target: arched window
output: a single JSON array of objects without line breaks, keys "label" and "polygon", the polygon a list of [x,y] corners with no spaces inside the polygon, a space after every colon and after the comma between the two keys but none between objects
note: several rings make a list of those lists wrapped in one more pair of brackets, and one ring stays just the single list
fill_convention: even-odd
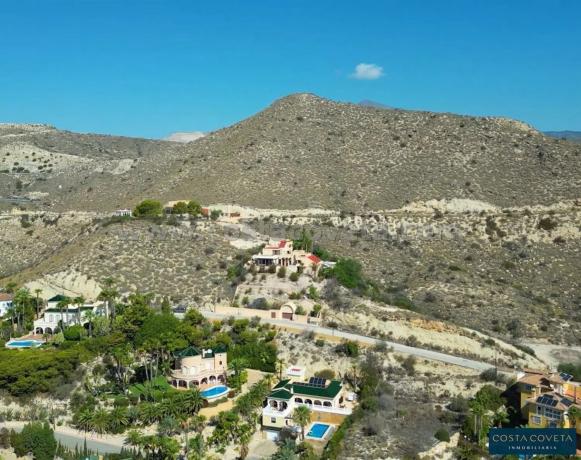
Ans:
[{"label": "arched window", "polygon": [[302,398],[297,397],[296,399],[295,397],[295,402],[300,404],[304,403],[303,402]]},{"label": "arched window", "polygon": [[332,407],[332,406],[331,402],[328,401],[324,401],[323,404],[323,406],[328,407]]},{"label": "arched window", "polygon": [[322,405],[321,401],[317,400],[315,400],[314,403],[315,406],[320,406]]}]

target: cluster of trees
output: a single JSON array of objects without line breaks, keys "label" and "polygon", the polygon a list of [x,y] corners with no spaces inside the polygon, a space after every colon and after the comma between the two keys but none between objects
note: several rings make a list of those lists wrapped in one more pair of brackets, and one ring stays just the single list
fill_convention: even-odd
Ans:
[{"label": "cluster of trees", "polygon": [[180,392],[170,387],[154,398],[156,400],[148,400],[132,405],[117,404],[110,410],[103,408],[93,396],[81,399],[77,398],[76,403],[71,405],[74,411],[73,422],[78,429],[87,432],[120,434],[130,427],[141,426],[145,427],[154,423],[163,424],[167,427],[174,427],[176,433],[180,431],[180,422],[190,422],[196,415],[204,403],[199,390],[194,388],[188,391]]},{"label": "cluster of trees", "polygon": [[32,327],[34,319],[38,318],[39,312],[42,306],[43,302],[41,297],[42,289],[34,289],[34,296],[29,289],[25,288],[18,289],[17,284],[13,282],[8,282],[4,288],[4,291],[14,296],[12,306],[8,313],[5,323],[9,321],[9,328],[4,327],[3,330],[9,334],[11,330],[20,333],[30,330]]},{"label": "cluster of trees", "polygon": [[239,455],[242,460],[248,455],[248,446],[258,423],[263,401],[270,392],[270,379],[264,379],[251,387],[248,392],[237,399],[232,410],[220,412],[218,416],[212,421],[215,425],[215,428],[208,440],[208,444],[215,447],[218,452],[224,453],[227,446],[232,442],[236,442],[239,447]]},{"label": "cluster of trees", "polygon": [[[149,199],[144,200],[135,207],[133,211],[133,216],[138,217],[160,217],[163,213],[163,206],[160,201]],[[171,213],[177,215],[182,215],[187,214],[195,217],[202,213],[202,208],[199,202],[193,200],[188,201],[181,201],[176,203],[171,209]],[[216,218],[220,215],[218,214]]]},{"label": "cluster of trees", "polygon": [[53,432],[48,423],[35,422],[25,425],[20,433],[11,432],[10,443],[15,452],[18,457],[22,457],[31,453],[36,460],[53,460],[57,450],[57,443]]},{"label": "cluster of trees", "polygon": [[70,348],[42,350],[38,349],[30,349],[18,350],[18,359],[14,359],[14,351],[3,348],[0,349],[0,389],[8,391],[13,396],[31,395],[37,393],[53,393],[60,387],[71,383],[77,378],[76,371],[80,363],[90,358],[92,355],[80,347],[70,347]]},{"label": "cluster of trees", "polygon": [[89,324],[89,336],[79,342],[82,332],[75,327],[51,348],[19,350],[20,360],[11,359],[15,351],[0,348],[0,390],[7,390],[15,396],[39,393],[52,393],[61,385],[73,382],[78,365],[99,356],[105,365],[106,385],[91,390],[96,393],[101,392],[125,393],[131,383],[150,381],[165,374],[172,364],[174,352],[190,345],[208,348],[223,346],[228,350],[229,361],[243,360],[244,365],[266,371],[274,371],[277,351],[274,342],[275,332],[266,325],[260,325],[258,320],[230,320],[222,322],[209,322],[196,310],[191,309],[181,321],[167,311],[159,312],[152,307],[153,295],[136,292],[130,295],[122,303],[114,286],[106,287],[101,295],[108,305],[108,318],[100,317],[92,319]]},{"label": "cluster of trees", "polygon": [[475,396],[469,403],[470,412],[462,431],[467,435],[475,439],[480,444],[486,442],[486,437],[490,428],[494,426],[500,426],[504,423],[508,423],[508,414],[505,407],[506,400],[501,395],[502,392],[497,387],[490,385],[485,385],[477,392]]}]

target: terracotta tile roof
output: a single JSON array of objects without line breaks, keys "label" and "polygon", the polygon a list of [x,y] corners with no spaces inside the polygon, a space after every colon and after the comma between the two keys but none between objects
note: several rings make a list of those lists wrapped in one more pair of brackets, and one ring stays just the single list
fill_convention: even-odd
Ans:
[{"label": "terracotta tile roof", "polygon": [[317,264],[321,262],[321,259],[315,255],[314,254],[310,254],[307,258],[313,262],[313,263]]},{"label": "terracotta tile roof", "polygon": [[0,301],[9,301],[13,300],[13,296],[11,294],[0,292]]},{"label": "terracotta tile roof", "polygon": [[266,246],[266,248],[273,249],[281,249],[285,247],[287,243],[287,240],[283,240],[285,239],[281,240],[278,243],[270,245],[270,244]]}]

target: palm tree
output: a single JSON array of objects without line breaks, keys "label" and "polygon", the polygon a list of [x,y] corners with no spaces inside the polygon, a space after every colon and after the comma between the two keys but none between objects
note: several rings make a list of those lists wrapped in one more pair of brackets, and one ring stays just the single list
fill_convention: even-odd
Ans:
[{"label": "palm tree", "polygon": [[94,411],[92,419],[93,428],[96,433],[101,434],[105,433],[109,426],[109,414],[106,409],[102,408],[98,408]]},{"label": "palm tree", "polygon": [[43,292],[42,289],[38,288],[37,287],[34,291],[34,292],[36,296],[36,306],[35,304],[36,310],[36,319],[40,318],[39,317],[40,296],[40,294]]},{"label": "palm tree", "polygon": [[306,406],[301,405],[295,408],[292,417],[294,423],[301,427],[301,436],[304,441],[305,438],[305,429],[306,425],[310,422],[311,416],[311,410]]},{"label": "palm tree", "polygon": [[84,432],[86,437],[87,432],[94,430],[93,419],[93,413],[89,409],[85,409],[79,414],[76,426]]},{"label": "palm tree", "polygon": [[249,450],[249,444],[253,434],[253,430],[250,424],[241,425],[238,431],[239,455],[240,459],[243,460],[248,456]]},{"label": "palm tree", "polygon": [[123,407],[115,407],[109,414],[109,428],[115,433],[122,432],[129,423],[129,418],[127,413],[127,409]]},{"label": "palm tree", "polygon": [[26,313],[31,305],[31,300],[30,291],[25,288],[21,288],[15,293],[13,303],[15,307],[15,313],[16,313],[18,329],[20,330]]},{"label": "palm tree", "polygon": [[192,416],[197,414],[201,408],[203,404],[203,399],[200,390],[195,387],[188,391],[180,394],[180,398],[181,406],[184,410],[185,414]]},{"label": "palm tree", "polygon": [[110,277],[103,279],[104,289],[99,293],[98,299],[106,302],[106,316],[109,317],[111,322],[115,319],[115,301],[119,296],[119,292],[114,288],[115,280]]},{"label": "palm tree", "polygon": [[296,446],[295,442],[291,439],[286,439],[282,446],[279,449],[271,458],[271,460],[298,460],[299,457],[296,453]]},{"label": "palm tree", "polygon": [[90,337],[92,337],[92,331],[93,321],[94,321],[96,317],[95,313],[91,310],[87,310],[86,314],[85,312],[84,318],[88,323],[89,338]]},{"label": "palm tree", "polygon": [[279,379],[280,382],[282,379],[282,373],[284,369],[285,362],[282,358],[278,358],[276,362],[276,369],[278,373]]},{"label": "palm tree", "polygon": [[81,307],[85,304],[86,298],[81,295],[82,296],[78,296],[73,299],[73,305],[74,303],[77,307],[77,322],[80,326],[81,322]]},{"label": "palm tree", "polygon": [[187,454],[187,460],[200,460],[204,459],[205,455],[207,449],[205,441],[201,434],[198,434],[190,440],[186,450]]},{"label": "palm tree", "polygon": [[233,377],[234,375],[233,383],[236,389],[239,390],[241,389],[243,382],[243,373],[246,367],[247,367],[247,363],[246,359],[242,358],[234,358],[228,363],[228,367],[234,372]]},{"label": "palm tree", "polygon": [[125,445],[129,445],[137,449],[139,449],[142,445],[142,441],[143,437],[142,433],[136,430],[130,430],[127,434],[126,439],[125,437],[124,443]]},{"label": "palm tree", "polygon": [[[68,310],[68,306],[72,303],[70,298],[65,296],[57,303],[57,307],[59,308],[60,313],[61,325],[61,329],[64,330],[66,326],[66,324],[64,320],[63,312],[64,308]],[[67,321],[68,319],[68,314],[67,316]]]}]

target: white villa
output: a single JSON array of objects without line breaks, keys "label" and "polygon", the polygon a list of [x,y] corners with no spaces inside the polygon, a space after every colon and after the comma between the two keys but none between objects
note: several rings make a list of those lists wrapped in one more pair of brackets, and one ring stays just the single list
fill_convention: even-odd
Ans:
[{"label": "white villa", "polygon": [[89,303],[81,305],[69,305],[61,310],[57,304],[66,296],[58,295],[48,300],[47,307],[44,311],[42,317],[34,321],[34,334],[52,334],[59,331],[62,326],[80,324],[84,326],[88,324],[87,315],[89,311],[94,313],[95,315],[100,316],[104,314],[104,303],[95,304]]},{"label": "white villa", "polygon": [[[333,425],[339,425],[345,417],[352,413],[351,403],[347,401],[349,398],[339,380],[328,380],[317,377],[312,377],[307,381],[303,381],[304,369],[293,367],[287,371],[287,378],[280,381],[273,389],[264,403],[262,414],[262,425],[267,438],[274,440],[278,439],[281,430],[285,428],[296,429],[292,419],[294,409],[300,405],[305,405],[311,409],[311,422],[318,422]],[[294,376],[299,376],[300,380],[295,380]]]},{"label": "white villa", "polygon": [[293,246],[293,241],[283,239],[278,241],[271,241],[262,249],[261,253],[252,256],[252,263],[260,268],[268,267],[273,265],[278,266],[295,268],[295,270],[299,268],[310,268],[316,271],[321,264],[321,260],[314,254],[301,250],[295,250]]},{"label": "white villa", "polygon": [[0,317],[4,316],[10,309],[12,307],[13,297],[11,294],[0,292]]},{"label": "white villa", "polygon": [[186,389],[194,387],[198,387],[202,388],[214,385],[218,383],[226,384],[227,372],[227,354],[225,348],[219,347],[212,349],[198,349],[195,347],[191,346],[175,354],[176,356],[176,369],[172,370],[169,380],[172,386],[178,389]]}]

